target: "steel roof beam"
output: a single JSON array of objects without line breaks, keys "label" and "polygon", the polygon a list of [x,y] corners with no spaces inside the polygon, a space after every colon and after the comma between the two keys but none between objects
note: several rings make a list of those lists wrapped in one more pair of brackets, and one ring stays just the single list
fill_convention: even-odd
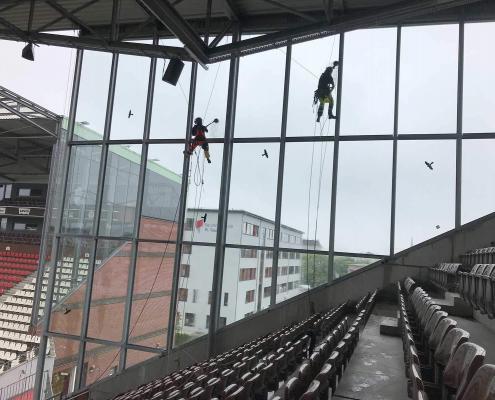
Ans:
[{"label": "steel roof beam", "polygon": [[[71,48],[78,48],[98,51],[113,52],[124,54],[162,58],[168,58],[177,57],[185,61],[194,61],[193,57],[183,48],[168,46],[161,46],[148,44],[127,42],[109,42],[108,45],[103,45],[101,41],[93,38],[85,37],[76,37],[64,35],[41,33],[33,33],[29,34],[29,40],[36,42],[42,42],[43,44]],[[0,38],[6,40],[25,41],[14,33],[6,31],[0,31]]]},{"label": "steel roof beam", "polygon": [[313,17],[312,16],[293,8],[286,5],[275,0],[261,0],[264,2],[275,6],[289,12],[290,13],[312,22],[318,22],[318,19]]},{"label": "steel roof beam", "polygon": [[2,102],[0,102],[0,107],[2,107],[6,109],[28,123],[46,133],[50,136],[56,137],[56,134],[48,130],[42,126],[33,121],[32,119],[28,118],[20,112],[18,111],[14,108]]},{"label": "steel roof beam", "polygon": [[[91,0],[86,3],[83,4],[78,7],[77,7],[72,10],[68,11],[71,15],[73,15],[80,11],[81,11],[101,0]],[[45,30],[51,26],[61,21],[65,18],[67,18],[63,15],[59,17],[40,27],[35,31],[37,32],[41,32]]]},{"label": "steel roof beam", "polygon": [[80,29],[85,30],[89,32],[94,36],[99,39],[105,44],[108,42],[96,32],[92,28],[79,18],[67,10],[59,4],[54,0],[43,0],[51,7],[58,12],[64,17],[76,25]]},{"label": "steel roof beam", "polygon": [[238,21],[241,19],[239,10],[236,4],[235,5],[235,0],[223,0],[223,1],[225,12],[228,18],[233,21]]},{"label": "steel roof beam", "polygon": [[327,20],[328,23],[331,24],[333,20],[333,14],[334,0],[323,0],[323,5],[325,13]]},{"label": "steel roof beam", "polygon": [[270,48],[277,48],[286,46],[288,40],[299,41],[304,41],[336,34],[363,28],[368,28],[386,23],[394,23],[401,22],[409,18],[420,16],[447,9],[461,6],[482,1],[483,0],[418,0],[418,1],[402,3],[397,6],[393,6],[385,7],[378,11],[355,15],[344,18],[328,27],[328,22],[317,23],[305,26],[273,33],[250,39],[243,40],[242,42],[220,46],[210,50],[209,54],[211,62],[215,62],[224,60],[228,58],[233,54],[240,55],[252,53],[266,50]]},{"label": "steel roof beam", "polygon": [[186,46],[186,48],[197,61],[202,64],[207,64],[209,60],[207,53],[207,47],[197,34],[175,9],[171,4],[164,0],[136,0],[146,11],[164,25]]}]

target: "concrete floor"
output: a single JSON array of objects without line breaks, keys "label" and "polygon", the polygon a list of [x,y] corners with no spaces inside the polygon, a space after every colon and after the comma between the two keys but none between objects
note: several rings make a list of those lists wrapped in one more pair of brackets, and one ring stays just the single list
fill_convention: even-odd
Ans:
[{"label": "concrete floor", "polygon": [[394,315],[398,306],[378,303],[375,307],[374,313],[370,317],[366,326],[361,333],[359,342],[341,381],[338,385],[336,393],[331,399],[362,400],[407,400],[407,382],[404,372],[402,341],[399,337],[382,336],[379,332],[380,322],[386,317]]}]

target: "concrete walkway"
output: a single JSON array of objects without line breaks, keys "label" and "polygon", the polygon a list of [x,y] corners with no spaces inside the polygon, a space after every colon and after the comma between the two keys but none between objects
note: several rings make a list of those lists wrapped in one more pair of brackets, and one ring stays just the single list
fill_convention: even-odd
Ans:
[{"label": "concrete walkway", "polygon": [[365,328],[361,333],[359,342],[341,381],[338,385],[336,393],[331,399],[362,400],[408,400],[407,391],[407,382],[404,372],[402,341],[399,337],[382,336],[379,332],[379,324],[385,317],[378,315],[372,314]]}]

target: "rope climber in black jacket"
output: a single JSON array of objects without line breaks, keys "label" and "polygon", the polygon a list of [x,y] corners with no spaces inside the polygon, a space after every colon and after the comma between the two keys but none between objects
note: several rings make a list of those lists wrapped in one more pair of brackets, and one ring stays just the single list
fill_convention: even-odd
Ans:
[{"label": "rope climber in black jacket", "polygon": [[327,67],[325,71],[321,75],[318,83],[318,87],[314,94],[314,102],[315,106],[319,101],[319,105],[317,115],[317,122],[320,122],[320,119],[323,114],[324,108],[325,103],[328,103],[328,119],[334,119],[336,118],[333,113],[334,100],[332,96],[332,92],[335,86],[335,84],[332,75],[334,69],[338,67],[339,63],[338,61],[334,61],[331,67]]}]

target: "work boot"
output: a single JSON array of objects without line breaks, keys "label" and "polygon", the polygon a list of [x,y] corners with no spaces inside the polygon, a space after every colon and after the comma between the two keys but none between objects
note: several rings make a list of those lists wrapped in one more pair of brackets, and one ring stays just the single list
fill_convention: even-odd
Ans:
[{"label": "work boot", "polygon": [[207,161],[210,165],[211,163],[211,161],[208,157]]},{"label": "work boot", "polygon": [[320,122],[320,120],[321,116],[319,114],[316,121],[316,122]]},{"label": "work boot", "polygon": [[327,117],[330,119],[336,119],[336,116],[332,114],[331,114]]}]

